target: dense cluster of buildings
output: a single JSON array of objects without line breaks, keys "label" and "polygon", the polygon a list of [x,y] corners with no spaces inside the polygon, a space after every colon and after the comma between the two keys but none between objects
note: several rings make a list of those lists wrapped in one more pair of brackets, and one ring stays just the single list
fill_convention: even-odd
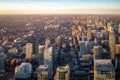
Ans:
[{"label": "dense cluster of buildings", "polygon": [[[67,16],[63,15],[57,16],[44,16],[38,17],[34,16],[28,16],[23,18],[25,22],[20,24],[19,22],[23,20],[22,18],[18,17],[18,21],[14,21],[16,26],[14,30],[10,27],[12,22],[14,18],[16,19],[17,16],[12,16],[11,18],[7,16],[11,21],[11,22],[6,20],[6,22],[8,26],[4,27],[6,25],[2,23],[1,31],[0,44],[0,80],[6,79],[25,80],[119,80],[120,78],[119,74],[120,72],[120,24],[119,19],[120,16],[104,15],[72,15]],[[23,28],[18,27],[17,25],[19,25],[23,26]],[[0,18],[6,18],[4,17],[6,16]],[[17,34],[12,34],[15,33]]]}]

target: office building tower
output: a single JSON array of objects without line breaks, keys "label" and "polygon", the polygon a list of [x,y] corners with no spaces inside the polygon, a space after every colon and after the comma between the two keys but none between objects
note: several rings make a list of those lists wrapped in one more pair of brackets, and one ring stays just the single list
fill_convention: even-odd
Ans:
[{"label": "office building tower", "polygon": [[49,76],[48,71],[48,65],[41,65],[37,68],[38,76],[38,80],[48,80],[48,74]]},{"label": "office building tower", "polygon": [[51,78],[53,74],[53,47],[48,47],[50,48],[45,48],[44,53],[44,65],[48,65],[48,69],[49,77]]},{"label": "office building tower", "polygon": [[115,32],[114,33],[113,28],[111,28],[111,31],[109,33],[109,44],[111,56],[111,59],[114,60],[115,58],[115,43],[116,45]]},{"label": "office building tower", "polygon": [[120,44],[116,44],[116,54],[120,54]]},{"label": "office building tower", "polygon": [[27,43],[26,46],[26,58],[31,59],[32,57],[33,51],[33,47],[32,43]]},{"label": "office building tower", "polygon": [[112,63],[111,64],[111,60],[103,60],[99,59],[101,60],[95,60],[94,63],[94,80],[115,80],[115,69]]},{"label": "office building tower", "polygon": [[70,76],[69,67],[68,65],[64,66],[61,66],[57,67],[57,70],[55,75],[54,80],[70,80]]},{"label": "office building tower", "polygon": [[102,59],[103,51],[103,50],[102,46],[94,46],[94,59]]},{"label": "office building tower", "polygon": [[0,52],[0,72],[4,72],[5,71],[5,67],[4,62],[5,61],[4,57],[4,53],[2,52]]},{"label": "office building tower", "polygon": [[44,63],[44,52],[45,46],[43,45],[39,45],[38,48],[38,54],[36,54],[36,56],[39,62],[39,65],[43,65]]},{"label": "office building tower", "polygon": [[86,54],[86,52],[85,41],[80,41],[80,56],[82,56],[82,54]]}]

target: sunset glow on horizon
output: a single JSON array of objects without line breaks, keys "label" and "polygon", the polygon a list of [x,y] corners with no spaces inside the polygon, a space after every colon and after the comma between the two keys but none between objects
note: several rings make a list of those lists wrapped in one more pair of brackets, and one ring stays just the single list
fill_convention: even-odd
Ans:
[{"label": "sunset glow on horizon", "polygon": [[0,14],[120,14],[120,0],[108,0],[110,1],[106,0],[107,1],[103,0],[96,0],[98,1],[94,0],[0,0],[0,6],[1,4],[0,10]]}]

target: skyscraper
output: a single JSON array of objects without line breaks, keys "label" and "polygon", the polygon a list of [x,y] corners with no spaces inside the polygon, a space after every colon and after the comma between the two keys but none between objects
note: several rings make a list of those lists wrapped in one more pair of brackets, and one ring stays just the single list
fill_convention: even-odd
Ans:
[{"label": "skyscraper", "polygon": [[49,77],[51,78],[53,74],[53,47],[47,47],[49,48],[45,48],[44,53],[44,65],[48,65],[48,69]]},{"label": "skyscraper", "polygon": [[38,52],[37,57],[39,62],[39,66],[40,65],[44,64],[44,50],[45,46],[43,45],[39,45],[38,48]]},{"label": "skyscraper", "polygon": [[113,31],[113,27],[111,27],[111,29],[109,33],[109,44],[111,56],[111,59],[114,60],[115,58],[115,43],[116,45],[115,32]]},{"label": "skyscraper", "polygon": [[70,80],[70,76],[69,67],[68,65],[64,66],[61,66],[57,67],[57,70],[55,75],[54,80]]},{"label": "skyscraper", "polygon": [[33,48],[31,47],[33,47],[32,43],[27,43],[26,46],[26,58],[31,59],[32,57],[33,52]]}]

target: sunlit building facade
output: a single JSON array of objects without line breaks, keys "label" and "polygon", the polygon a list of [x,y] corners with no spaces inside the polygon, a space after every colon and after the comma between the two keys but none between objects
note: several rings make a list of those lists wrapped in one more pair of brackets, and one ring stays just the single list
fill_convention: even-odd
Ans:
[{"label": "sunlit building facade", "polygon": [[95,60],[94,63],[94,80],[115,80],[115,68],[111,62],[111,60],[104,60],[98,59],[100,60]]},{"label": "sunlit building facade", "polygon": [[33,51],[33,47],[32,43],[27,43],[26,46],[26,58],[31,59],[32,57]]}]

